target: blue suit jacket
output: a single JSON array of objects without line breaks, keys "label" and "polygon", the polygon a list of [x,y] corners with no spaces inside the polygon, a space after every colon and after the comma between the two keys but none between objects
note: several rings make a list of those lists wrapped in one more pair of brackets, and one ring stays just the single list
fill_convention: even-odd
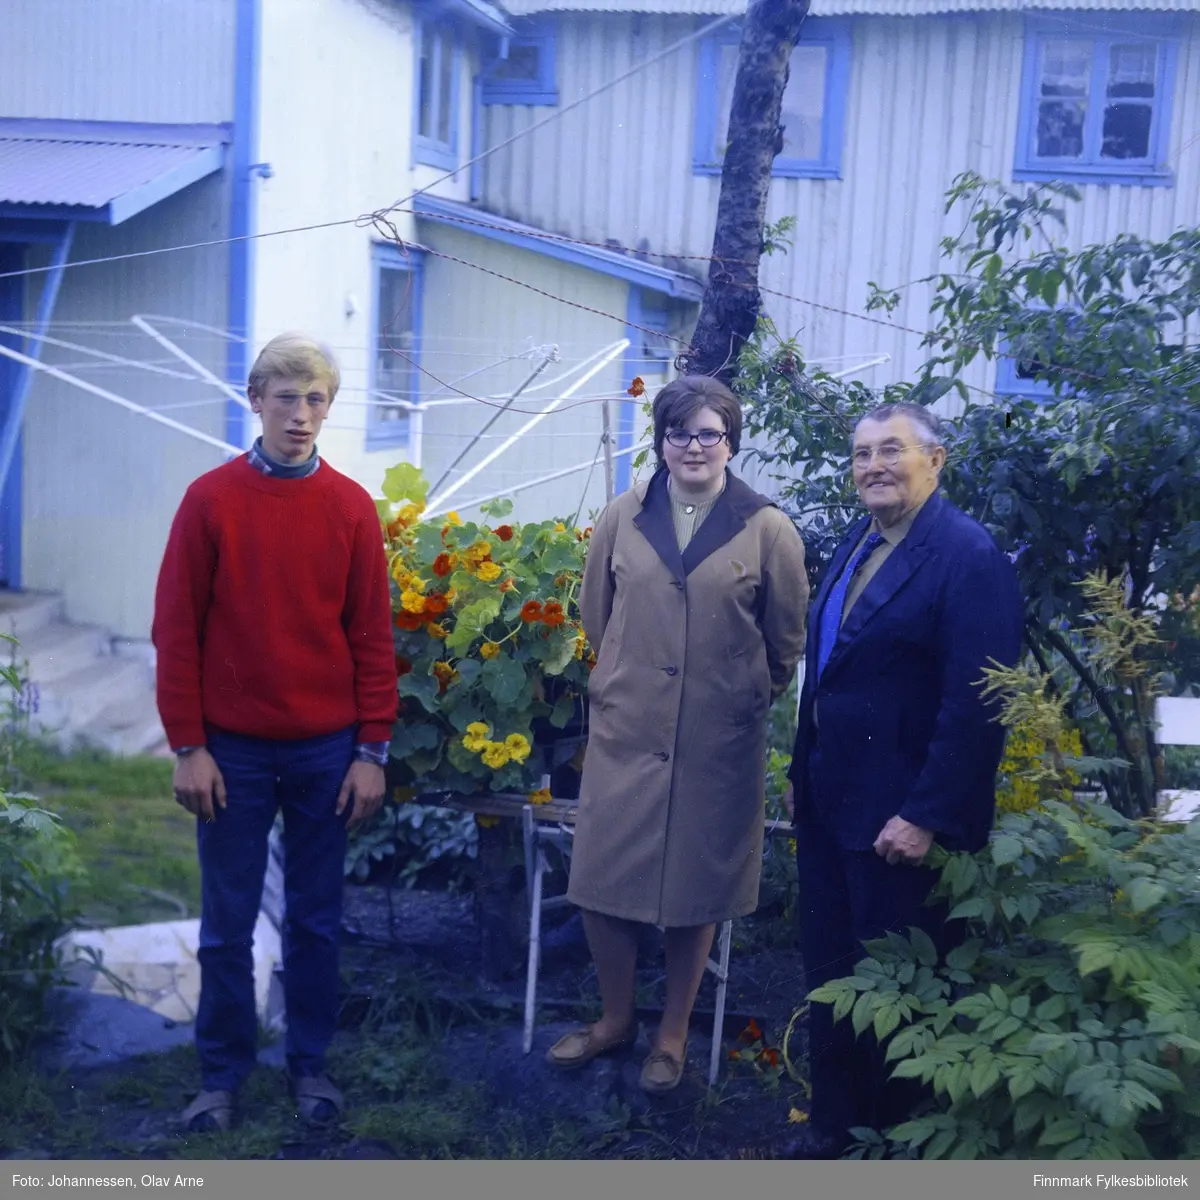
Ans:
[{"label": "blue suit jacket", "polygon": [[[1023,608],[1014,568],[986,530],[937,493],[925,503],[906,537],[890,554],[848,614],[820,681],[816,664],[822,611],[830,590],[871,521],[862,517],[835,553],[827,577],[809,612],[805,675],[791,775],[798,820],[818,820],[844,849],[869,850],[886,822],[895,815],[936,832],[938,841],[950,849],[978,850],[985,844],[994,818],[995,778],[1006,737],[994,704],[984,704],[976,684],[991,659],[1012,667],[1020,656]],[[819,740],[814,746],[813,701],[818,700]]]}]

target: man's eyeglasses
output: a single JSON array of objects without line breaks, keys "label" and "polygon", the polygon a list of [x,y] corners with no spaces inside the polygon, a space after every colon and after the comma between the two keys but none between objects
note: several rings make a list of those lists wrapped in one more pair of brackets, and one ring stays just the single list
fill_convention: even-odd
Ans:
[{"label": "man's eyeglasses", "polygon": [[710,429],[706,429],[693,434],[683,430],[672,430],[665,435],[665,440],[674,447],[682,449],[688,449],[694,439],[702,448],[713,448],[722,442],[727,436],[726,432]]},{"label": "man's eyeglasses", "polygon": [[896,465],[905,451],[912,449],[922,449],[929,448],[928,444],[922,443],[907,445],[891,443],[877,448],[860,448],[853,451],[851,458],[853,466],[860,469],[869,467],[873,458],[877,456],[883,465],[890,467]]}]

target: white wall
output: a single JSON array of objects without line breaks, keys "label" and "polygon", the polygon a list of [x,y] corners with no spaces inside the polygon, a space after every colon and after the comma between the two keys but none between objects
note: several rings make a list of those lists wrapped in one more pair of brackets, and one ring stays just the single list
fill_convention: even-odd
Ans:
[{"label": "white wall", "polygon": [[[414,34],[412,13],[405,6],[368,0],[264,0],[258,159],[269,163],[274,174],[258,188],[257,228],[263,233],[337,222],[331,227],[260,238],[257,242],[252,337],[255,351],[276,334],[297,328],[315,335],[336,350],[344,385],[321,440],[321,455],[376,494],[385,471],[402,452],[365,450],[366,408],[346,402],[365,401],[370,351],[373,341],[371,243],[387,238],[387,231],[356,219],[392,205],[445,173],[413,162]],[[472,59],[466,59],[460,84],[459,145],[462,162],[468,158]],[[467,199],[467,171],[435,187],[432,193],[460,201]],[[413,217],[405,211],[388,217],[401,239],[414,238]],[[425,313],[435,310],[438,296],[427,290]]]}]

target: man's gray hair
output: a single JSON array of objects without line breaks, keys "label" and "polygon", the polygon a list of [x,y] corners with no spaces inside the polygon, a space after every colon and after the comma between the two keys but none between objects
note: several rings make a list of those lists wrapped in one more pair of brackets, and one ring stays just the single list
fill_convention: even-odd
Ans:
[{"label": "man's gray hair", "polygon": [[940,420],[927,406],[905,401],[898,401],[880,404],[862,416],[859,421],[868,420],[883,422],[897,416],[907,416],[925,432],[922,444],[932,446],[943,446]]}]

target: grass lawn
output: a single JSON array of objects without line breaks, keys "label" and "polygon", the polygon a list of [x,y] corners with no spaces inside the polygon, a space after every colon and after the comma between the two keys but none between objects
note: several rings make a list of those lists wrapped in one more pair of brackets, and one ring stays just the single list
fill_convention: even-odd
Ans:
[{"label": "grass lawn", "polygon": [[85,926],[104,927],[199,916],[200,887],[195,848],[195,819],[173,802],[171,787],[172,760],[146,757],[116,758],[90,752],[63,757],[34,744],[22,751],[20,764],[27,788],[39,796],[44,807],[60,815],[77,837],[77,852],[87,875],[72,890]]}]

